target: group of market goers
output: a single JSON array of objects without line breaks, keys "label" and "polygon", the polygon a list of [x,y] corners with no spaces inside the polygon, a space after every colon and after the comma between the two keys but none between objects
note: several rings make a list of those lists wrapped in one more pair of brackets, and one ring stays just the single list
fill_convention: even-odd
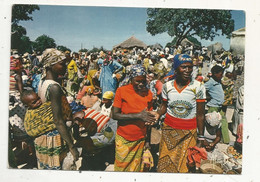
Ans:
[{"label": "group of market goers", "polygon": [[[12,54],[10,64],[9,141],[9,166],[17,169],[19,158],[16,151],[28,149],[29,157],[27,162],[31,168],[46,169],[65,169],[63,161],[70,154],[73,158],[73,164],[82,156],[81,170],[99,170],[100,168],[90,167],[89,162],[94,164],[111,151],[110,163],[114,164],[114,171],[150,171],[180,173],[192,172],[196,166],[196,161],[189,161],[189,154],[196,149],[201,157],[206,153],[213,151],[218,143],[230,143],[228,124],[225,113],[229,106],[234,105],[233,100],[235,63],[232,59],[232,55],[228,54],[224,59],[213,60],[208,78],[203,77],[201,71],[203,56],[190,52],[183,53],[178,47],[174,52],[150,50],[121,50],[88,54],[63,52],[53,48],[48,48],[38,58],[37,64],[33,64],[28,54],[22,57],[17,54]],[[237,98],[234,116],[236,117],[232,132],[242,144],[243,85]],[[152,127],[161,131],[161,139],[159,143],[159,150],[155,152],[151,150],[150,140]],[[152,160],[158,151],[159,156],[158,160]]]}]

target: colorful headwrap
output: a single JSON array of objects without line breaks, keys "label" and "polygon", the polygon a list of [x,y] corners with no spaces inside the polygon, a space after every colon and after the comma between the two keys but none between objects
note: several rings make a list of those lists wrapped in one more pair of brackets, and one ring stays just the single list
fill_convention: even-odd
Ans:
[{"label": "colorful headwrap", "polygon": [[174,66],[174,70],[176,70],[181,64],[189,62],[190,63],[192,63],[192,61],[191,57],[185,54],[178,54],[176,55],[175,55],[173,59],[174,63],[173,66]]},{"label": "colorful headwrap", "polygon": [[136,77],[137,76],[145,76],[147,74],[145,69],[142,65],[138,64],[137,65],[133,65],[131,68],[131,70],[130,71],[128,76],[127,74],[123,81],[119,84],[119,87],[129,84],[130,84],[132,78]]},{"label": "colorful headwrap", "polygon": [[137,76],[145,76],[147,74],[145,69],[142,65],[138,64],[133,66],[132,67],[130,71],[130,75],[129,73],[130,79],[131,79]]},{"label": "colorful headwrap", "polygon": [[46,69],[45,68],[49,67],[65,59],[66,58],[64,53],[56,49],[52,48],[49,48],[45,50],[42,55],[42,62],[44,70],[42,77],[44,78],[46,75],[46,71],[45,73]]},{"label": "colorful headwrap", "polygon": [[22,63],[21,61],[13,56],[11,56],[10,59],[10,70],[16,71],[23,68]]}]

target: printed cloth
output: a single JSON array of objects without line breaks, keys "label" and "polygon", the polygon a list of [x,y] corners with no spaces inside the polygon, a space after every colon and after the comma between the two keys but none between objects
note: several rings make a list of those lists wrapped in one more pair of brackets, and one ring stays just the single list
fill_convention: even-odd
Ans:
[{"label": "printed cloth", "polygon": [[196,129],[188,130],[175,129],[169,126],[164,123],[162,129],[162,136],[160,144],[159,154],[159,158],[157,171],[159,172],[170,173],[185,173],[189,171],[187,164],[188,148],[196,146],[197,131]]},{"label": "printed cloth", "polygon": [[230,79],[226,77],[223,77],[222,81],[221,81],[224,92],[224,101],[223,105],[225,106],[232,105],[233,103],[233,98],[234,86],[234,82]]},{"label": "printed cloth", "polygon": [[34,139],[36,153],[38,165],[38,169],[50,169],[54,170],[54,169],[58,170],[61,169],[61,165],[63,160],[66,156],[68,151],[64,141],[62,139],[57,129],[52,131],[48,132]]},{"label": "printed cloth", "polygon": [[85,110],[84,111],[85,115],[84,118],[90,118],[96,121],[97,123],[98,129],[97,127],[97,132],[99,133],[109,120],[110,118],[99,112],[93,109],[89,108]]},{"label": "printed cloth", "polygon": [[191,119],[196,117],[196,104],[201,101],[205,102],[206,96],[205,89],[204,85],[200,82],[196,80],[192,80],[188,85],[181,90],[178,89],[175,80],[174,80],[167,82],[163,85],[162,96],[163,99],[168,101],[167,112],[169,115],[177,118],[186,119]]},{"label": "printed cloth", "polygon": [[197,166],[195,167],[199,168],[201,163],[201,159],[206,160],[207,158],[207,153],[205,149],[206,148],[200,148],[196,146],[189,148],[188,149],[188,164],[190,167]]},{"label": "printed cloth", "polygon": [[46,77],[46,68],[51,66],[65,59],[66,58],[64,53],[54,48],[50,48],[46,49],[43,53],[41,58],[41,62],[43,66],[43,71],[42,78]]},{"label": "printed cloth", "polygon": [[189,62],[189,63],[193,63],[191,57],[185,54],[179,54],[175,55],[173,59],[174,63],[174,70],[176,70],[181,64]]},{"label": "printed cloth", "polygon": [[122,171],[141,172],[142,170],[141,168],[143,151],[144,149],[145,139],[143,139],[135,141],[129,141],[125,139],[119,135],[116,135],[115,141],[116,145],[115,151],[116,155],[115,156],[114,171]]},{"label": "printed cloth", "polygon": [[[65,142],[60,135],[58,131],[59,130],[53,130],[36,137],[34,143],[35,141],[35,147],[37,160],[39,169],[61,169],[63,159],[66,157],[67,151],[66,143]],[[64,94],[61,97],[61,104],[63,116],[64,121],[68,121],[72,119],[72,113],[70,107],[70,106],[65,95],[65,92],[62,88],[59,83],[58,83],[53,80],[44,80],[42,79],[39,84],[38,94],[41,99],[43,103],[50,101],[50,93],[49,93],[51,85],[55,84],[59,85],[62,90]]]},{"label": "printed cloth", "polygon": [[35,109],[28,109],[25,116],[24,122],[24,126],[26,131],[29,136],[36,137],[41,135],[49,131],[56,129],[56,124],[55,126],[54,121],[51,106],[51,102],[45,102],[39,107]]}]

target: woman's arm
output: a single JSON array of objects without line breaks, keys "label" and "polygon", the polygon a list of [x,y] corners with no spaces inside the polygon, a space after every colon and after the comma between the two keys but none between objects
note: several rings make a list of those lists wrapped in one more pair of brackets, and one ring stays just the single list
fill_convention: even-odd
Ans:
[{"label": "woman's arm", "polygon": [[18,74],[15,76],[16,83],[17,83],[18,90],[21,94],[23,91],[23,85],[22,78],[20,74]]},{"label": "woman's arm", "polygon": [[221,129],[219,128],[216,133],[216,137],[214,141],[213,140],[212,144],[214,148],[216,144],[220,142],[221,138]]},{"label": "woman's arm", "polygon": [[112,118],[115,120],[121,121],[130,120],[141,120],[147,123],[154,123],[156,120],[155,116],[145,109],[142,111],[138,113],[133,113],[125,114],[121,113],[121,108],[118,108],[113,106],[112,109]]},{"label": "woman's arm", "polygon": [[78,160],[79,154],[76,148],[74,147],[73,142],[71,136],[68,131],[64,120],[63,121],[62,113],[61,98],[62,94],[63,94],[61,89],[60,86],[54,84],[54,85],[51,86],[50,91],[50,96],[52,112],[53,112],[54,122],[58,131],[63,139],[65,140],[67,145],[68,145],[69,149],[73,156],[75,161]]}]

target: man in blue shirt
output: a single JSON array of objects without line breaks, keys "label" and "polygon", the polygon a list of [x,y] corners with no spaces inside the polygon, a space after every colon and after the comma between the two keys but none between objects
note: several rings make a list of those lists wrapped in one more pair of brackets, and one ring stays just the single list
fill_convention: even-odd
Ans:
[{"label": "man in blue shirt", "polygon": [[222,105],[224,102],[224,92],[221,84],[221,80],[223,75],[224,69],[221,67],[217,65],[211,69],[212,76],[205,84],[206,92],[209,97],[209,100],[206,105],[208,106],[208,113],[216,111],[216,112],[220,112],[220,113],[222,117],[221,124],[222,122],[222,129],[221,127],[223,142],[225,143],[229,143],[230,140],[228,130],[228,124],[226,119],[225,114],[222,110]]}]

